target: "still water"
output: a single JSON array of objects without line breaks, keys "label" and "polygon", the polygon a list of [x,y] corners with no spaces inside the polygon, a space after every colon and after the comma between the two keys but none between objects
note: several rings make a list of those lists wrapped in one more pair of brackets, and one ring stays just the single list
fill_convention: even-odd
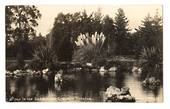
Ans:
[{"label": "still water", "polygon": [[117,75],[116,77],[106,78],[108,77],[102,78],[100,78],[92,76],[88,76],[82,75],[83,76],[77,79],[66,82],[65,83],[63,79],[63,84],[59,87],[58,88],[53,80],[55,79],[52,77],[47,77],[43,76],[39,77],[26,76],[18,77],[6,77],[6,100],[11,102],[15,101],[18,102],[23,101],[21,102],[29,101],[33,101],[37,102],[44,101],[50,102],[48,101],[67,102],[102,102],[103,100],[104,91],[106,91],[106,88],[110,86],[110,85],[121,88],[121,87],[126,86],[130,88],[130,92],[133,97],[135,97],[137,103],[138,102],[146,102],[144,103],[151,102],[162,102],[163,100],[163,89],[161,86],[159,89],[155,90],[154,91],[142,88],[141,82],[136,78],[131,75],[133,74],[127,73],[126,73],[122,75]]}]

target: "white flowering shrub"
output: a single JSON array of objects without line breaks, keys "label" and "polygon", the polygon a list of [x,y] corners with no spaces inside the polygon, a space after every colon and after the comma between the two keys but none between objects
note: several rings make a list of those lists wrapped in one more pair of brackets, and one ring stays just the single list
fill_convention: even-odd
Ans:
[{"label": "white flowering shrub", "polygon": [[92,63],[101,56],[104,52],[103,50],[102,52],[102,48],[106,37],[105,37],[103,33],[98,34],[96,31],[95,33],[90,36],[88,33],[84,34],[80,34],[77,38],[77,42],[76,40],[75,43],[78,48],[76,52],[74,54],[73,59],[77,61],[83,62],[87,62]]},{"label": "white flowering shrub", "polygon": [[105,40],[105,37],[103,33],[102,32],[99,34],[96,32],[91,36],[90,37],[88,33],[84,34],[80,34],[77,39],[77,41],[75,41],[76,45],[81,47],[84,46],[89,46],[87,45],[92,44],[94,46],[100,46],[100,48],[103,44]]}]

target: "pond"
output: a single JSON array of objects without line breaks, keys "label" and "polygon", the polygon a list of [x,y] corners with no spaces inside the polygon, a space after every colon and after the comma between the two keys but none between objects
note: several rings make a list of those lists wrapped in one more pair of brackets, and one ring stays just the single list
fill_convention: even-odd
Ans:
[{"label": "pond", "polygon": [[130,92],[133,97],[135,97],[137,103],[138,102],[162,102],[163,100],[163,88],[161,87],[158,89],[153,91],[148,89],[144,89],[141,84],[141,82],[130,73],[123,73],[125,74],[120,74],[115,77],[106,77],[100,78],[96,76],[91,75],[91,76],[84,75],[78,76],[79,78],[75,80],[69,80],[68,82],[64,82],[68,80],[63,80],[63,83],[60,87],[57,87],[54,81],[53,75],[52,77],[38,76],[36,77],[32,76],[10,77],[6,77],[6,100],[12,102],[29,102],[48,102],[52,101],[61,102],[103,102],[104,96],[104,91],[105,93],[107,87],[111,85],[120,88],[125,86],[130,88]]}]

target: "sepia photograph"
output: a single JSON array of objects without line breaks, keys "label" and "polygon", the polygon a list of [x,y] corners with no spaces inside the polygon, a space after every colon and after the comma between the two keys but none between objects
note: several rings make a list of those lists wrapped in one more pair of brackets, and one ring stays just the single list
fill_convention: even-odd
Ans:
[{"label": "sepia photograph", "polygon": [[120,103],[124,102],[129,103],[161,103],[164,101],[163,68],[163,5],[153,4],[105,5],[46,5],[42,4],[40,5],[6,5],[5,7],[5,58],[5,96],[6,102],[99,102]]}]

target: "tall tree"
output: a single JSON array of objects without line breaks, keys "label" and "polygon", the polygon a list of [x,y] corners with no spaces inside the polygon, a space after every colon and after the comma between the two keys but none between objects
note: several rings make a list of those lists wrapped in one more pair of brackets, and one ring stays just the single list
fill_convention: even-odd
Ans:
[{"label": "tall tree", "polygon": [[116,52],[118,55],[125,54],[127,53],[128,49],[126,48],[128,44],[128,40],[130,28],[129,30],[128,26],[128,22],[127,17],[126,17],[124,12],[123,9],[119,8],[117,13],[116,14],[114,25],[115,25],[115,29],[116,41],[117,45]]},{"label": "tall tree", "polygon": [[99,33],[102,32],[102,19],[103,17],[101,12],[101,8],[98,8],[97,12],[92,13],[93,17],[92,20],[93,18],[92,25],[93,32],[95,32],[95,31]]},{"label": "tall tree", "polygon": [[[58,15],[55,20],[53,28],[51,32],[51,36],[52,38],[51,43],[52,41],[52,46],[56,52],[57,55],[59,59],[59,61],[71,61],[73,53],[73,49],[75,46],[74,41],[76,41],[78,36],[81,33],[85,34],[86,33],[92,34],[96,31],[97,31],[100,29],[101,32],[101,24],[100,12],[96,13],[96,15],[95,16],[92,12],[90,15],[87,14],[85,10],[82,12],[77,12],[73,14],[67,13],[69,14],[64,14],[62,13],[58,14]],[[98,30],[96,30],[97,28]]]},{"label": "tall tree", "polygon": [[59,61],[71,61],[72,55],[73,50],[71,42],[72,32],[72,14],[69,14],[69,13],[65,15],[66,14],[60,13],[59,13],[55,20],[53,30],[52,28],[51,35],[52,39],[51,42],[52,40],[51,44],[52,42],[52,47],[55,51],[57,55]]},{"label": "tall tree", "polygon": [[105,44],[104,45],[107,50],[108,54],[112,54],[113,55],[115,51],[114,51],[116,46],[115,39],[115,28],[114,23],[112,18],[111,18],[107,15],[103,18],[102,22],[103,20],[102,25],[102,30],[106,37]]},{"label": "tall tree", "polygon": [[143,48],[140,51],[140,58],[145,59],[146,61],[146,63],[144,63],[144,69],[146,69],[142,72],[144,72],[142,76],[145,78],[147,76],[154,76],[154,77],[162,79],[163,67],[163,30],[162,17],[158,14],[160,13],[155,13],[157,14],[153,17],[152,17],[148,14],[142,22],[142,25],[138,28],[136,34],[140,37],[141,47],[139,48]]},{"label": "tall tree", "polygon": [[38,26],[37,20],[41,17],[41,15],[39,11],[35,6],[17,5],[14,6],[10,5],[11,6],[6,6],[5,10],[6,12],[5,16],[6,22],[5,20],[6,26],[5,24],[6,30],[6,42],[7,46],[11,44],[16,44],[17,48],[17,59],[19,64],[22,65],[24,61],[23,60],[24,44],[26,44],[29,38],[35,35],[35,31],[34,27]]},{"label": "tall tree", "polygon": [[142,37],[142,41],[144,46],[142,47],[149,47],[149,48],[154,46],[160,48],[162,51],[163,41],[163,29],[162,18],[163,17],[159,16],[159,13],[155,13],[157,14],[153,17],[152,17],[148,14],[142,22],[142,26],[139,26],[139,29],[137,30],[138,34]]}]

